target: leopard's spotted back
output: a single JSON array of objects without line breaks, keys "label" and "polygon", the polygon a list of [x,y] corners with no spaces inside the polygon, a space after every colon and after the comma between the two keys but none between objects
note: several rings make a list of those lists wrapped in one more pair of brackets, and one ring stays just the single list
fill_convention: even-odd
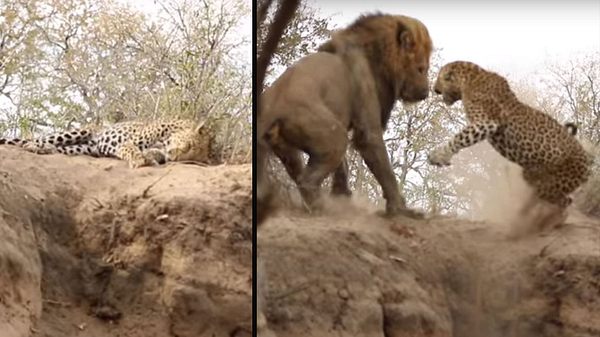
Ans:
[{"label": "leopard's spotted back", "polygon": [[162,121],[158,121],[144,122],[136,121],[116,123],[104,129],[92,137],[99,154],[102,156],[116,156],[118,147],[125,143],[132,143],[142,151],[151,148],[167,147],[171,143],[171,138],[178,132],[194,129],[196,123],[190,120]]},{"label": "leopard's spotted back", "polygon": [[[495,121],[500,128],[488,140],[501,154],[510,160],[522,166],[528,166],[557,164],[586,154],[581,145],[571,134],[568,129],[550,116],[521,102],[511,89],[506,79],[495,73],[487,71],[472,64],[455,64],[453,70],[462,83],[462,98],[468,120],[489,119]],[[481,109],[476,108],[483,105]]]},{"label": "leopard's spotted back", "polygon": [[536,189],[540,197],[555,204],[565,206],[570,203],[569,195],[589,178],[592,158],[574,136],[572,127],[562,125],[550,116],[521,102],[511,89],[507,80],[498,74],[486,70],[470,62],[459,61],[446,64],[441,70],[435,85],[435,91],[443,96],[445,103],[451,104],[458,100],[462,100],[469,124],[494,125],[494,130],[486,139],[501,155],[523,167],[525,180]]}]

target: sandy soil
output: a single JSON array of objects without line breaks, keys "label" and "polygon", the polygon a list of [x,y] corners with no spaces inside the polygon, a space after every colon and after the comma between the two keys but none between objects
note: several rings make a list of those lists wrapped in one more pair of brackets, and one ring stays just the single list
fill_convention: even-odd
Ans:
[{"label": "sandy soil", "polygon": [[[477,181],[476,177],[465,180],[465,191],[477,198],[479,204],[464,218],[436,217],[418,221],[401,218],[386,220],[375,215],[373,207],[366,205],[358,198],[351,200],[331,200],[326,212],[315,215],[289,210],[282,210],[263,225],[259,233],[258,249],[260,266],[264,272],[258,276],[262,308],[269,327],[262,336],[286,336],[461,337],[583,337],[600,336],[600,219],[587,217],[574,209],[569,209],[569,217],[564,225],[514,237],[528,226],[516,217],[517,206],[527,197],[527,189],[518,180],[513,167],[506,167],[504,179],[496,180],[497,186]],[[450,168],[456,175],[460,168]]]},{"label": "sandy soil", "polygon": [[309,217],[305,215],[283,213],[267,222],[259,237],[259,252],[265,273],[265,313],[270,327],[277,336],[434,336],[475,337],[600,336],[600,222],[573,215],[566,226],[518,240],[507,239],[503,233],[482,222],[440,218],[423,221],[398,220],[393,222],[360,213],[328,215]]},{"label": "sandy soil", "polygon": [[117,160],[55,155],[41,156],[4,146],[0,151],[0,241],[0,333],[2,337],[39,336],[52,337],[75,336],[97,337],[104,336],[251,336],[252,263],[251,220],[251,165],[207,167],[179,164],[156,168],[128,169],[125,163]]}]

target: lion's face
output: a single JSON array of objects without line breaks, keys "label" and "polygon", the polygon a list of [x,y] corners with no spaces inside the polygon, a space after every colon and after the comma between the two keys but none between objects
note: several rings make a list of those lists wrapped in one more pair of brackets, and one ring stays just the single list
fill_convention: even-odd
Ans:
[{"label": "lion's face", "polygon": [[426,27],[418,20],[406,17],[402,17],[399,21],[397,33],[397,42],[399,46],[398,54],[401,66],[396,72],[400,80],[398,84],[398,97],[406,102],[416,102],[426,99],[429,93],[429,85],[428,72],[432,47],[432,43]]},{"label": "lion's face", "polygon": [[442,68],[439,73],[434,86],[434,91],[437,95],[442,94],[443,100],[446,105],[451,105],[462,98],[461,89],[453,70],[451,66],[447,65]]},{"label": "lion's face", "polygon": [[404,77],[399,86],[399,92],[398,94],[399,98],[406,102],[411,103],[421,101],[428,97],[429,91],[429,81],[428,76],[429,64],[428,59],[423,59],[419,60],[410,61],[404,71]]}]

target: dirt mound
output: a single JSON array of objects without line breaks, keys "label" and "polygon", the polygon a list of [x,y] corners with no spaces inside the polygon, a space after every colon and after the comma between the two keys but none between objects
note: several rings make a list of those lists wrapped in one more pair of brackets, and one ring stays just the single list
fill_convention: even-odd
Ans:
[{"label": "dirt mound", "polygon": [[258,277],[264,285],[265,306],[264,311],[270,328],[276,336],[356,336],[415,337],[421,336],[488,337],[581,337],[600,336],[600,229],[600,222],[573,212],[564,226],[516,240],[510,239],[506,228],[489,223],[440,217],[421,221],[402,220],[388,221],[354,205],[348,203],[345,208],[338,207],[326,214],[315,216],[283,212],[267,221],[259,234],[258,251],[265,274]]},{"label": "dirt mound", "polygon": [[122,161],[57,155],[37,156],[12,147],[0,148],[2,163],[0,170],[0,253],[0,329],[2,337],[25,336],[128,336],[251,336],[252,287],[251,165],[208,167],[179,164],[130,171]]}]

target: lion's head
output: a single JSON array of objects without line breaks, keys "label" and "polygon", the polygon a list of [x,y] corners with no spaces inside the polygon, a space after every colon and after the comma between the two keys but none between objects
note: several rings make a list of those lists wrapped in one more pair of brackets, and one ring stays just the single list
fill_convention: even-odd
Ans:
[{"label": "lion's head", "polygon": [[425,25],[418,20],[407,16],[379,14],[362,15],[347,28],[337,33],[343,37],[349,37],[353,43],[362,46],[376,75],[385,80],[393,87],[395,97],[406,102],[415,102],[423,100],[428,96],[429,88],[428,73],[432,48],[432,41]]},{"label": "lion's head", "polygon": [[398,23],[397,30],[398,47],[397,54],[401,66],[396,68],[395,74],[398,87],[398,97],[407,102],[413,102],[423,100],[428,96],[429,90],[429,83],[428,76],[429,64],[432,48],[432,42],[424,24],[417,20],[409,17],[401,16],[396,17]]}]

